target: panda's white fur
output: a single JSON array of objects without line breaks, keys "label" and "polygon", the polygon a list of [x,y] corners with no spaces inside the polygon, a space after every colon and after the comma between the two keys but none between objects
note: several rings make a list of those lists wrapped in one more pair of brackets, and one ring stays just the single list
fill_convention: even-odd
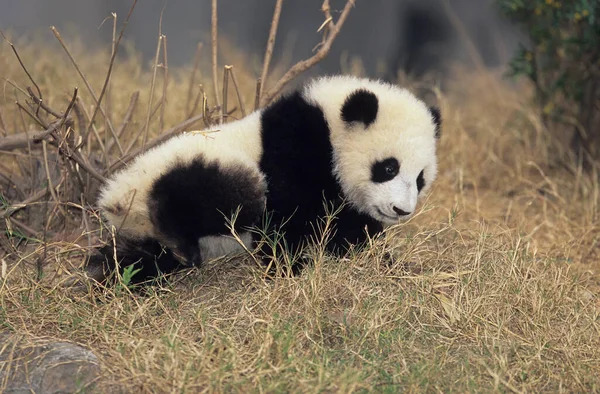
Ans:
[{"label": "panda's white fur", "polygon": [[[428,191],[437,174],[436,144],[439,127],[439,113],[435,116],[431,109],[407,90],[384,82],[348,76],[316,78],[295,95],[285,96],[271,106],[253,113],[240,120],[177,136],[135,158],[127,167],[111,177],[101,191],[98,203],[107,222],[119,230],[121,235],[130,240],[155,240],[169,247],[178,247],[178,233],[158,228],[161,221],[176,229],[179,223],[166,223],[171,209],[177,212],[189,207],[170,207],[164,200],[170,193],[191,205],[209,204],[185,193],[208,195],[213,184],[193,184],[194,178],[206,176],[205,169],[213,162],[217,177],[224,173],[241,186],[229,185],[228,193],[236,193],[230,205],[239,204],[245,210],[245,196],[252,196],[254,218],[259,207],[271,209],[277,214],[291,214],[298,205],[302,214],[303,203],[312,204],[306,211],[312,214],[318,208],[313,198],[321,191],[334,201],[337,186],[353,210],[339,222],[355,229],[340,229],[340,241],[357,239],[360,226],[374,228],[388,226],[410,216],[416,209],[418,197]],[[223,229],[202,229],[195,242],[203,261],[240,248]],[[373,183],[373,164],[393,157],[399,161],[399,172],[392,180]],[[352,107],[347,105],[357,91],[367,92],[366,98],[374,100],[374,107],[366,100],[365,116],[349,122],[346,115],[354,119],[354,111],[363,111],[360,100]],[[289,236],[296,243],[315,218],[311,217],[290,225]],[[178,171],[188,177],[190,184],[170,180]],[[241,236],[246,246],[250,245],[250,236],[246,228]],[[159,181],[164,181],[167,191],[153,191]],[[421,175],[424,186],[419,192],[416,179]],[[306,175],[296,167],[307,166]],[[250,225],[258,225],[255,219],[248,219]],[[161,202],[164,213],[156,213]],[[215,196],[227,200],[231,195]],[[314,185],[308,176],[316,176]],[[203,209],[210,210],[211,205],[202,205]],[[214,223],[208,220],[199,227]],[[330,149],[332,158],[325,158]]]},{"label": "panda's white fur", "polygon": [[170,170],[176,162],[190,162],[200,155],[209,160],[216,160],[225,165],[244,166],[262,177],[257,165],[262,153],[260,138],[260,112],[256,111],[240,120],[221,125],[215,125],[204,130],[188,132],[175,137],[135,158],[127,167],[110,178],[100,193],[98,204],[109,224],[114,226],[127,235],[134,238],[159,237],[151,223],[148,203],[148,193],[156,179]]},{"label": "panda's white fur", "polygon": [[[322,107],[331,130],[331,141],[334,147],[335,163],[334,171],[346,195],[355,208],[387,224],[398,223],[398,218],[391,207],[396,206],[407,212],[413,213],[416,209],[418,193],[414,181],[423,168],[426,182],[421,194],[426,193],[437,174],[436,139],[436,126],[431,120],[431,115],[427,107],[410,92],[392,85],[378,81],[345,76],[318,79],[308,86],[304,97]],[[374,123],[368,126],[368,132],[361,133],[360,130],[353,130],[349,133],[338,114],[346,98],[356,89],[366,89],[374,93],[379,99],[379,111]],[[399,176],[388,182],[375,185],[370,179],[370,167],[373,160],[382,160],[390,156],[402,158]],[[359,123],[352,127],[360,129],[365,127]]]}]

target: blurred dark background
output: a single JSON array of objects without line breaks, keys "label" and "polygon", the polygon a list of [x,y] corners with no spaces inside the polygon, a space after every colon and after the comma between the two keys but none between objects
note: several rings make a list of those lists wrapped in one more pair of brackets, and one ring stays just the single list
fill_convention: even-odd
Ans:
[{"label": "blurred dark background", "polygon": [[[329,55],[312,73],[332,73],[341,71],[343,59],[361,58],[364,68],[368,75],[389,78],[395,77],[396,70],[401,69],[415,76],[428,72],[444,75],[451,61],[471,63],[476,52],[485,65],[493,67],[505,64],[516,45],[518,37],[516,30],[503,20],[495,8],[493,0],[400,0],[356,0],[356,4]],[[55,24],[65,38],[79,37],[91,46],[103,44],[108,48],[112,32],[112,19],[100,27],[103,20],[113,12],[118,14],[119,27],[133,2],[126,0],[0,0],[0,28],[16,36],[37,34],[51,41],[56,41],[48,27]],[[160,13],[164,6],[162,30],[168,39],[168,53],[170,65],[180,65],[192,63],[198,41],[204,41],[206,58],[210,57],[210,0],[139,0],[125,34],[125,39],[133,43],[147,61],[154,57]],[[270,26],[275,0],[219,0],[219,35],[247,53],[256,55],[256,62],[260,65]],[[324,19],[320,9],[322,0],[284,0],[273,61],[282,56],[284,47],[288,52],[288,60],[292,62],[308,57],[320,38],[316,31]],[[345,0],[331,0],[332,9],[341,11]],[[340,14],[333,12],[334,19]],[[221,57],[220,62],[228,62]]]}]

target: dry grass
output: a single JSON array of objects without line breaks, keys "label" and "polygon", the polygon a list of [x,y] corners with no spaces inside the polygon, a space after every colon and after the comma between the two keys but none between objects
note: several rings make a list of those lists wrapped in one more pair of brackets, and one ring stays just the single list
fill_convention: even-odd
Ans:
[{"label": "dry grass", "polygon": [[[566,165],[558,143],[548,137],[537,116],[527,107],[528,86],[511,87],[492,72],[466,73],[458,71],[446,93],[438,96],[445,120],[440,148],[440,175],[420,214],[374,241],[372,247],[345,260],[315,257],[315,266],[299,277],[266,280],[253,264],[236,261],[212,262],[201,269],[180,276],[173,284],[141,298],[122,287],[97,291],[64,290],[72,265],[81,262],[81,251],[96,242],[97,226],[91,207],[67,207],[73,216],[60,230],[49,230],[46,244],[30,239],[8,238],[16,250],[4,252],[0,285],[0,327],[15,337],[44,337],[77,342],[90,348],[101,358],[103,375],[97,387],[107,393],[118,387],[127,392],[440,392],[600,392],[600,303],[598,297],[598,217],[599,187],[597,175],[581,174]],[[82,84],[61,52],[41,48],[36,43],[19,45],[20,54],[43,91],[46,102],[64,109],[74,86]],[[132,92],[140,90],[140,100],[127,135],[144,128],[152,71],[144,71],[138,59],[116,63],[110,91],[110,115],[116,125],[124,117]],[[163,122],[167,128],[187,118],[186,95],[190,70],[171,70]],[[94,88],[101,89],[110,53],[90,53],[81,48],[73,51]],[[8,84],[0,101],[0,111],[9,132],[23,131],[23,123],[31,122],[15,110],[13,88]],[[28,83],[6,44],[0,48],[1,75],[24,87]],[[243,63],[228,59],[234,66],[247,103],[253,102],[255,70],[244,74]],[[27,157],[25,150],[18,155],[2,153],[2,165],[19,173],[15,157]],[[37,279],[40,256],[45,256],[43,280]],[[80,88],[88,112],[93,110],[91,98]],[[157,134],[158,116],[151,121],[151,133]],[[387,252],[395,256],[391,264],[383,257]],[[108,133],[99,119],[99,135]],[[211,81],[201,78],[208,94]]]}]

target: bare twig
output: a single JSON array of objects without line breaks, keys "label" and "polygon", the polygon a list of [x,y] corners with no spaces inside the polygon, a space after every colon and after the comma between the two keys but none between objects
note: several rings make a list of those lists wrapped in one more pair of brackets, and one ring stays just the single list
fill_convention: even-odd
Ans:
[{"label": "bare twig", "polygon": [[[72,148],[66,138],[62,141],[56,140],[52,143],[58,147],[61,154],[67,158],[76,162],[80,167],[88,172],[88,174],[102,182],[106,179],[92,167],[83,156],[81,156],[77,150]],[[74,106],[77,98],[78,90],[76,87],[74,90],[73,96],[67,108],[56,129],[59,130],[64,125],[68,123],[72,123],[72,120],[68,120],[68,116],[71,110]]]},{"label": "bare twig", "polygon": [[[327,35],[317,53],[308,59],[300,61],[290,68],[275,84],[267,93],[260,98],[260,105],[263,106],[267,104],[294,78],[301,73],[305,71],[319,62],[328,54],[333,43],[340,31],[349,14],[352,7],[354,6],[355,0],[347,0],[345,5],[336,23],[332,19],[328,24],[328,30]],[[326,16],[326,19],[329,19],[329,1],[325,0],[322,9]]]},{"label": "bare twig", "polygon": [[257,81],[256,85],[255,96],[255,105],[254,110],[257,110],[260,106],[260,104],[261,94],[260,94],[262,87],[261,88],[262,82],[260,78]]},{"label": "bare twig", "polygon": [[229,73],[230,71],[232,81],[235,89],[239,104],[242,115],[244,118],[246,115],[245,106],[243,98],[240,91],[234,71],[233,66],[230,66]]},{"label": "bare twig", "polygon": [[48,187],[47,188],[50,192],[52,197],[59,208],[62,214],[66,217],[66,212],[62,206],[61,207],[60,201],[57,195],[53,185],[49,168],[47,149],[47,143],[44,139],[42,142],[43,158],[46,177]]},{"label": "bare twig", "polygon": [[228,89],[229,71],[231,68],[231,66],[224,66],[223,81],[223,102],[221,110],[221,119],[222,119],[226,116],[227,112],[227,104],[228,96],[227,98]]},{"label": "bare twig", "polygon": [[[112,83],[111,85],[112,80],[111,76],[107,74],[108,84],[106,90],[106,111],[109,119],[105,119],[105,128],[110,130],[109,121],[112,125],[113,120],[112,116],[112,101],[111,97]],[[111,52],[111,58],[116,53],[117,47],[117,14],[113,12],[111,15],[113,19],[112,31]],[[105,138],[104,143],[105,148],[112,140],[118,140],[117,136],[118,134],[115,135],[111,141],[109,138],[109,133],[104,133]],[[105,165],[109,165],[108,159],[108,154],[105,154]]]},{"label": "bare twig", "polygon": [[16,104],[17,106],[34,120],[42,127],[45,128],[49,126],[35,114],[29,111],[21,104],[17,101]]},{"label": "bare twig", "polygon": [[[14,53],[17,58],[18,61],[24,71],[27,75],[29,79],[35,87],[38,93],[38,97],[40,98],[40,102],[42,101],[43,97],[42,98],[42,93],[39,87],[32,77],[22,61],[15,47],[12,42],[8,40],[8,39],[4,34],[2,30],[0,30],[0,34],[4,39],[10,46]],[[36,110],[36,115],[39,110],[39,106],[37,112]]]},{"label": "bare twig", "polygon": [[168,76],[168,66],[167,43],[167,38],[165,35],[163,38],[163,90],[161,99],[161,103],[159,121],[159,129],[162,130],[164,129],[164,114],[166,107],[167,102]]},{"label": "bare twig", "polygon": [[118,162],[114,163],[109,170],[110,174],[111,173],[119,169],[136,156],[150,149],[159,144],[180,133],[203,118],[203,115],[198,115],[183,122],[164,132],[163,133],[147,143],[145,147],[141,147],[123,157],[120,158]]},{"label": "bare twig", "polygon": [[[124,132],[131,121],[135,108],[138,102],[139,96],[139,91],[137,91],[132,94],[129,104],[128,109],[127,109],[122,122],[116,132],[117,136],[117,140],[121,138]],[[114,145],[110,140],[106,148],[107,153],[110,153],[110,151]]]},{"label": "bare twig", "polygon": [[[57,29],[52,25],[51,29],[64,50],[67,54],[77,72],[82,79],[94,101],[96,105],[94,113],[99,110],[102,114],[105,119],[108,119],[106,112],[101,104],[98,97],[85,76],[77,63],[68,49],[65,43]],[[89,122],[87,134],[89,134],[91,127],[93,127],[93,120]],[[106,123],[109,124],[109,131],[114,135],[115,132],[109,122]],[[104,86],[103,89],[102,94],[104,94],[105,88]],[[109,67],[110,69],[112,66],[112,61]],[[119,146],[120,150],[122,148]],[[106,87],[106,80],[105,85]]]},{"label": "bare twig", "polygon": [[[262,73],[261,74],[261,81],[266,84],[270,62],[271,60],[275,42],[276,38],[277,32],[282,6],[283,0],[277,0],[275,6],[267,44],[264,57]],[[262,96],[262,87],[258,94]]]},{"label": "bare twig", "polygon": [[192,99],[193,89],[195,85],[195,79],[197,71],[199,66],[201,51],[203,47],[203,43],[199,41],[194,59],[194,64],[190,78],[188,89],[186,104],[186,113],[190,114],[190,103]]},{"label": "bare twig", "polygon": [[213,81],[215,98],[216,106],[220,108],[221,104],[218,88],[217,51],[218,28],[217,7],[217,0],[212,0],[211,26],[212,40],[212,65]]},{"label": "bare twig", "polygon": [[[161,44],[164,37],[160,31],[161,29],[159,26],[159,37],[157,42],[157,46],[155,56],[153,68],[153,72],[150,90],[150,96],[148,102],[148,107],[146,119],[144,126],[144,131],[142,143],[142,147],[144,146],[147,140],[149,131],[149,127],[150,119],[152,111],[152,102],[154,93],[156,77],[157,72],[158,58],[160,54]],[[161,14],[161,21],[162,19],[162,12]]]},{"label": "bare twig", "polygon": [[32,100],[45,111],[57,118],[60,118],[64,115],[55,111],[50,108],[43,102],[41,98],[38,98],[30,87],[27,87],[26,89],[30,96]]},{"label": "bare twig", "polygon": [[[99,109],[104,95],[105,95],[108,84],[109,83],[115,58],[118,50],[119,44],[123,36],[126,27],[129,21],[131,15],[137,3],[137,0],[134,0],[132,5],[125,19],[122,27],[120,31],[119,36],[114,46],[114,50],[111,55],[109,66],[102,90],[101,91],[100,95],[96,101],[96,106],[90,120],[90,125],[88,128],[92,125]],[[116,138],[115,132],[109,117],[103,112],[103,117],[106,119],[109,129],[112,134],[113,138]],[[123,151],[118,140],[117,139],[116,143],[120,150]],[[116,22],[116,15],[115,20]]]},{"label": "bare twig", "polygon": [[[129,145],[125,148],[124,153],[126,156],[136,144],[138,140],[142,134],[145,130],[145,124],[144,124],[135,135],[135,137],[131,139]],[[161,107],[161,102],[158,102],[151,111],[150,116],[150,122]]]},{"label": "bare twig", "polygon": [[[91,130],[92,133],[95,137],[102,151],[105,158],[105,163],[107,163],[108,159],[107,153],[103,142],[97,129],[95,124],[93,124]],[[85,105],[79,105],[79,110],[80,108],[84,117],[87,117],[87,122],[89,126],[89,120],[91,118],[87,110]],[[77,97],[77,101],[81,101],[81,97]],[[76,147],[76,151],[77,150],[81,148],[81,146]],[[88,133],[91,129],[87,129]]]}]

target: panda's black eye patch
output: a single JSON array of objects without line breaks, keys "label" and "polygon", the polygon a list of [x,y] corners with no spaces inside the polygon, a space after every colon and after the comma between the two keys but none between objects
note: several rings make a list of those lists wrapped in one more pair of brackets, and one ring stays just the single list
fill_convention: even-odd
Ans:
[{"label": "panda's black eye patch", "polygon": [[381,183],[389,181],[396,177],[399,171],[400,166],[398,160],[394,158],[388,158],[381,161],[374,163],[371,169],[371,180],[376,183]]},{"label": "panda's black eye patch", "polygon": [[424,174],[424,170],[422,170],[419,174],[416,181],[417,185],[418,192],[420,192],[423,188],[425,185]]}]

